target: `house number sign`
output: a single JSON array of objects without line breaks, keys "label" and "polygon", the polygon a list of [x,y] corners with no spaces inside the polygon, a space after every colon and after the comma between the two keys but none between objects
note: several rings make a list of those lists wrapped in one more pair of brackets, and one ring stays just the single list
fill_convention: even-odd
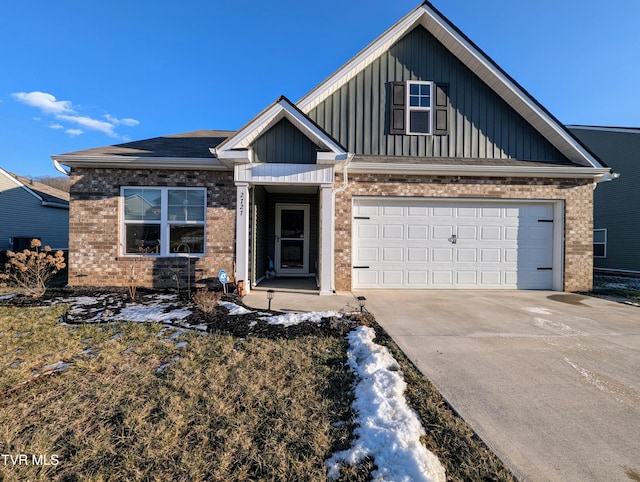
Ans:
[{"label": "house number sign", "polygon": [[239,212],[240,216],[243,216],[244,214],[245,200],[244,192],[240,192],[239,201]]}]

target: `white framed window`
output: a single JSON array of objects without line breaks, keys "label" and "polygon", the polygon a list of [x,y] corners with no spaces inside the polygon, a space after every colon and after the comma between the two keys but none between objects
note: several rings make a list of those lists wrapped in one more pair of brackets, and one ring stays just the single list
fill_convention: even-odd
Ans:
[{"label": "white framed window", "polygon": [[607,258],[607,229],[603,228],[601,229],[594,229],[593,234],[593,248],[594,258]]},{"label": "white framed window", "polygon": [[433,119],[433,83],[428,81],[408,81],[406,92],[407,97],[406,104],[406,117],[407,134],[413,135],[420,134],[431,134],[433,131],[432,127]]},{"label": "white framed window", "polygon": [[148,187],[121,187],[122,223],[122,244],[125,255],[171,256],[198,255],[205,255],[206,195],[206,188]]}]

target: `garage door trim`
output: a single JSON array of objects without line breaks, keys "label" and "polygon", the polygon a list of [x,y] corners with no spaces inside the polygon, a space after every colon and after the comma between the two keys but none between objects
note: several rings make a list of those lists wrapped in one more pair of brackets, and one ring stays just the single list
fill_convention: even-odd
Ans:
[{"label": "garage door trim", "polygon": [[[492,206],[509,205],[544,204],[552,206],[554,219],[552,236],[553,262],[552,290],[563,291],[564,273],[564,201],[555,199],[532,199],[510,198],[506,199],[484,198],[427,197],[379,196],[352,196],[352,219],[356,218],[356,207],[358,203],[375,202],[380,204],[397,202],[406,203],[418,202],[428,204],[438,203],[471,204],[481,204],[485,206]],[[351,247],[352,269],[353,273],[357,237],[352,223]],[[355,278],[351,283],[355,287]]]}]

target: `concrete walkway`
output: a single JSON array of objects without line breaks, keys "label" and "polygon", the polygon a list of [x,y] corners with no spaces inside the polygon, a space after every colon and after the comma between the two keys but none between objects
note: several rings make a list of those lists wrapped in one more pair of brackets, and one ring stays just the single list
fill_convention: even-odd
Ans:
[{"label": "concrete walkway", "polygon": [[368,291],[354,292],[367,298],[367,307],[408,356],[488,445],[512,470],[520,481],[619,481],[640,480],[640,308],[599,299],[564,293],[528,291],[489,292],[477,291]]},{"label": "concrete walkway", "polygon": [[339,292],[333,295],[319,296],[314,280],[294,278],[278,278],[271,280],[263,281],[260,285],[252,288],[249,294],[242,299],[245,304],[256,309],[268,309],[267,290],[274,290],[273,297],[271,304],[271,309],[285,312],[333,311],[339,311],[348,305],[352,307],[359,307],[357,301],[351,292]]}]

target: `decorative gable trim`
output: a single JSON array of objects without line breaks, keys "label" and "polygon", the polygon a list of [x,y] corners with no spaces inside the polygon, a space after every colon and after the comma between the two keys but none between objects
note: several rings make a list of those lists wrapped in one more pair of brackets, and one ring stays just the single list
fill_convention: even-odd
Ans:
[{"label": "decorative gable trim", "polygon": [[304,112],[308,113],[357,75],[405,35],[416,27],[421,25],[428,31],[465,65],[481,79],[555,147],[571,161],[583,166],[595,168],[604,167],[596,156],[587,149],[549,112],[540,104],[465,35],[426,0],[423,4],[408,14],[375,40],[341,68],[297,102],[297,106]]},{"label": "decorative gable trim", "polygon": [[325,131],[316,124],[304,113],[285,97],[281,96],[280,98],[255,117],[232,136],[215,148],[211,148],[211,153],[221,162],[231,168],[234,164],[254,163],[252,145],[257,139],[284,118],[288,120],[301,132],[314,143],[319,146],[317,158],[317,164],[334,164],[347,160],[347,151]]}]

